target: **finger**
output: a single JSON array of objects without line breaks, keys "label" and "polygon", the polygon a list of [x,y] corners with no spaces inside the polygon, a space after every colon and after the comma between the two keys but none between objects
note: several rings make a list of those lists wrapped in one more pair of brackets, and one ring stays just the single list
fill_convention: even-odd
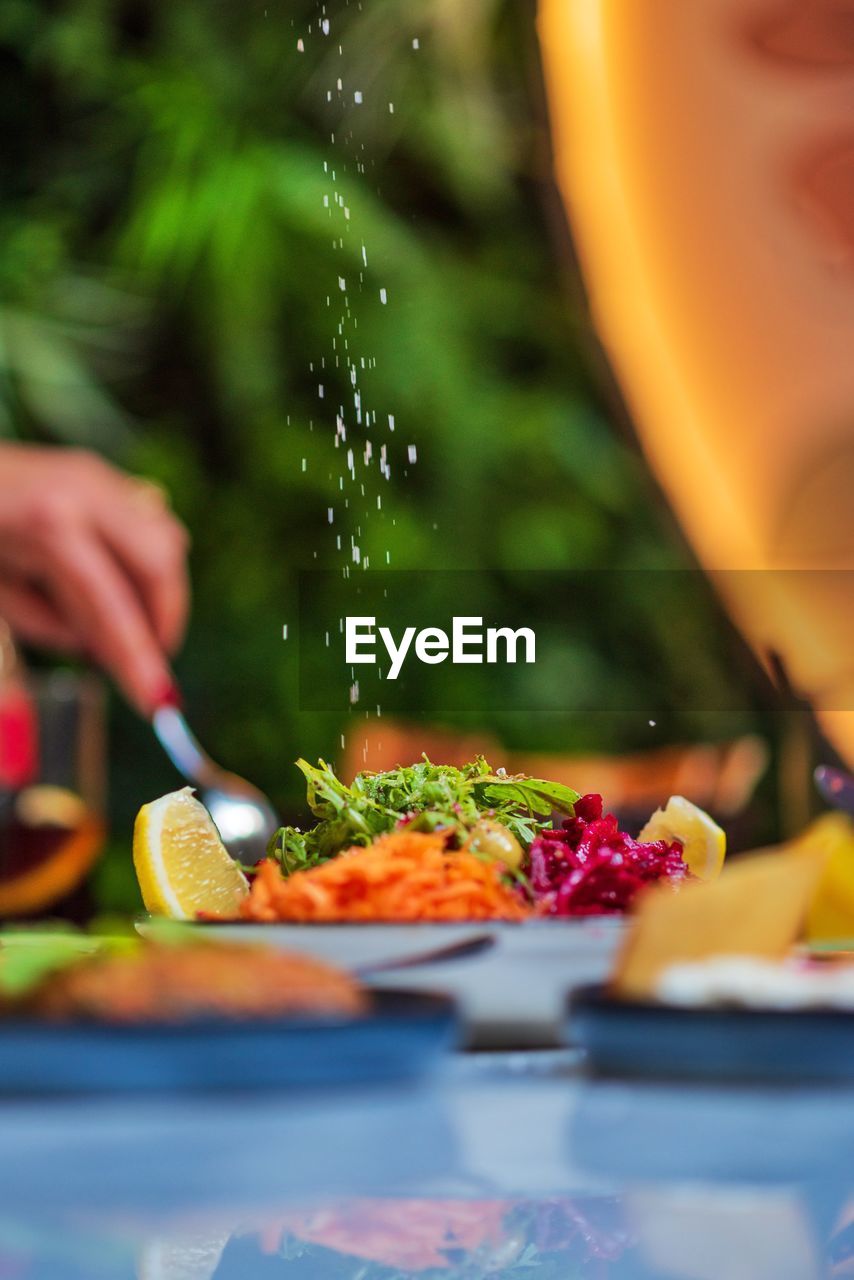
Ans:
[{"label": "finger", "polygon": [[100,503],[93,513],[96,527],[133,582],[160,646],[167,652],[173,653],[182,640],[188,615],[190,590],[187,568],[187,534],[182,524],[160,504],[117,504],[111,499]]},{"label": "finger", "polygon": [[121,567],[95,534],[84,528],[72,528],[55,548],[47,586],[67,622],[83,640],[86,646],[111,673],[132,703],[146,716],[154,710],[164,692],[173,682],[170,670],[149,619],[132,584]]},{"label": "finger", "polygon": [[7,621],[13,632],[20,638],[37,646],[68,652],[75,652],[81,649],[81,641],[52,603],[41,594],[38,589],[27,582],[4,580],[0,582],[0,616]]}]

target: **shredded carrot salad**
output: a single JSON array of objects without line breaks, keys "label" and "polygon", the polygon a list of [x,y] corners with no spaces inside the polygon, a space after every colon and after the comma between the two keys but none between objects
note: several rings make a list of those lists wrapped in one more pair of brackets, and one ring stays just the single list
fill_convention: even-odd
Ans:
[{"label": "shredded carrot salad", "polygon": [[257,921],[329,922],[370,921],[397,922],[457,920],[522,920],[532,913],[515,891],[502,881],[502,867],[465,851],[446,850],[443,835],[403,831],[383,836],[368,848],[355,847],[319,866],[284,877],[274,860],[263,861],[241,906],[242,918]]}]

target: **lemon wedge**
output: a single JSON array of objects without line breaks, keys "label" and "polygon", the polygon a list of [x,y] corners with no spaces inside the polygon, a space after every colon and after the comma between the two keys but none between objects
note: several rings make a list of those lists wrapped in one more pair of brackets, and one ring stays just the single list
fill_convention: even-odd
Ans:
[{"label": "lemon wedge", "polygon": [[840,812],[828,812],[815,819],[793,843],[795,847],[807,850],[825,858],[824,871],[810,905],[806,923],[806,936],[809,943],[845,942],[848,948],[854,936],[854,824],[848,816]]},{"label": "lemon wedge", "polygon": [[248,892],[248,883],[243,873],[227,852],[208,812],[188,787],[165,795],[141,808],[135,822],[133,841],[134,865],[146,910],[154,914],[182,920],[193,919],[201,912],[227,916],[235,915],[242,899]]},{"label": "lemon wedge", "polygon": [[703,880],[711,880],[717,877],[722,868],[726,851],[726,840],[725,833],[706,812],[682,796],[672,796],[665,807],[655,811],[641,831],[638,838],[642,842],[679,840],[683,848],[683,858],[692,874]]}]

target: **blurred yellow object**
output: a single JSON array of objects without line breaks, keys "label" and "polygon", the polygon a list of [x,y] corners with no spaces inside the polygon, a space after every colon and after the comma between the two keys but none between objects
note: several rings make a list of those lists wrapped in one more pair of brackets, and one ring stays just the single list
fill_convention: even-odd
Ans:
[{"label": "blurred yellow object", "polygon": [[145,907],[150,913],[183,920],[195,919],[200,912],[231,917],[236,915],[240,902],[248,892],[248,881],[223,845],[211,817],[189,787],[166,795],[142,807],[136,818],[133,841],[134,864]]},{"label": "blurred yellow object", "polygon": [[688,884],[675,891],[672,886],[653,886],[640,895],[634,918],[613,975],[612,988],[616,995],[638,999],[654,998],[662,973],[673,965],[726,955],[782,961],[802,935],[805,919],[824,866],[826,852],[818,846],[780,848],[738,859],[714,883]]},{"label": "blurred yellow object", "polygon": [[854,49],[831,5],[746,0],[540,0],[540,34],[553,129],[555,164],[598,330],[651,465],[716,588],[763,662],[784,667],[790,684],[814,704],[827,736],[854,763],[854,510],[849,498],[854,472],[852,329],[854,325],[854,208],[851,191],[850,103],[832,87],[854,65]]},{"label": "blurred yellow object", "polygon": [[816,889],[807,915],[806,928],[806,940],[811,943],[835,941],[851,941],[854,937],[854,823],[847,815],[840,813],[828,813],[817,819],[794,843],[794,847],[816,852],[826,860],[823,873]]},{"label": "blurred yellow object", "polygon": [[664,840],[670,842],[677,840],[682,844],[683,851],[682,856],[690,871],[701,880],[713,880],[721,873],[726,853],[726,837],[724,832],[706,812],[684,797],[676,795],[670,798],[666,806],[655,811],[639,834],[638,839],[643,842]]}]

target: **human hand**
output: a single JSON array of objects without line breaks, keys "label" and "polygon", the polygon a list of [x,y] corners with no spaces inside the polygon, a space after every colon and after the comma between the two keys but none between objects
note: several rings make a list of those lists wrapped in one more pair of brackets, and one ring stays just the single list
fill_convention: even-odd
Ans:
[{"label": "human hand", "polygon": [[182,640],[188,611],[189,588],[186,564],[188,541],[186,530],[169,509],[158,486],[128,476],[87,451],[4,443],[0,445],[0,614],[19,637],[38,646],[83,653],[95,659],[112,675],[133,705],[146,716],[175,689],[168,661]]}]

